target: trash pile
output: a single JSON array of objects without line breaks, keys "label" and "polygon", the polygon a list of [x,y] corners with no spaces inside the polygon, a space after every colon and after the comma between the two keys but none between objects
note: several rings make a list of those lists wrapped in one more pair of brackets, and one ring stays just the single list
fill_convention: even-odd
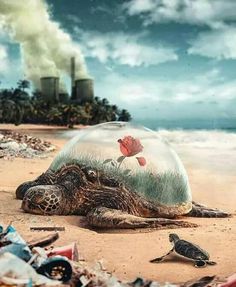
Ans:
[{"label": "trash pile", "polygon": [[41,157],[47,155],[45,154],[52,151],[56,149],[55,148],[51,143],[40,139],[36,137],[33,137],[28,135],[10,131],[5,131],[7,132],[1,132],[0,135],[0,158],[3,158],[8,159],[18,157],[24,158],[28,158]]},{"label": "trash pile", "polygon": [[186,283],[178,284],[171,284],[167,283],[162,285],[157,282],[145,280],[139,277],[134,281],[130,283],[121,282],[114,276],[110,273],[104,271],[102,264],[98,264],[92,269],[87,267],[85,262],[80,260],[80,258],[76,243],[61,247],[53,247],[52,245],[59,237],[59,233],[54,233],[26,243],[26,242],[11,224],[5,230],[0,224],[0,286],[25,286],[29,287],[34,286],[57,286],[88,287],[102,286],[103,287],[109,286],[116,287],[166,287],[191,287],[196,286],[201,287],[205,286],[232,287],[236,287],[236,274],[223,281],[215,276],[207,276],[197,280],[190,281]]}]

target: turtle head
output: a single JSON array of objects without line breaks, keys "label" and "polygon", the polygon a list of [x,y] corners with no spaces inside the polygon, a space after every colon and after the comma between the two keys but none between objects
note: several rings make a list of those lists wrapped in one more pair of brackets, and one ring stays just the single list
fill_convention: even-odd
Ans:
[{"label": "turtle head", "polygon": [[63,198],[66,196],[63,196],[60,186],[52,185],[40,185],[29,188],[26,192],[22,202],[22,209],[26,212],[32,213],[35,214],[41,214],[45,215],[46,214],[50,215],[55,214],[63,214]]},{"label": "turtle head", "polygon": [[177,234],[173,233],[172,233],[170,234],[169,235],[169,241],[173,243],[177,242],[179,240],[179,236]]}]

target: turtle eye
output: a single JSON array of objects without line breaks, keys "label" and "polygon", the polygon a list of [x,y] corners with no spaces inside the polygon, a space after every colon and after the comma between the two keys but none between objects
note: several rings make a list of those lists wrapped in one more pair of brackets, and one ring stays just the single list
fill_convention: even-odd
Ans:
[{"label": "turtle eye", "polygon": [[87,171],[88,178],[91,180],[97,179],[97,175],[96,171],[90,169],[90,170]]},{"label": "turtle eye", "polygon": [[92,176],[96,176],[96,172],[93,170],[88,170],[88,175]]}]

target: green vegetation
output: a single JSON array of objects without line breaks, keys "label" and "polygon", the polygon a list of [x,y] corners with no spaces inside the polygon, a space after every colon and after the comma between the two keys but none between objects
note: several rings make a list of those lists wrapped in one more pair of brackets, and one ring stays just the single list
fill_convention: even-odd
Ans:
[{"label": "green vegetation", "polygon": [[138,191],[139,194],[150,200],[172,205],[188,201],[190,200],[188,190],[187,184],[182,175],[178,173],[170,171],[165,172],[154,175],[154,174],[150,172],[140,172],[128,177],[128,183],[133,189]]},{"label": "green vegetation", "polygon": [[103,160],[98,160],[91,157],[86,157],[82,155],[78,158],[72,158],[73,155],[69,156],[61,152],[58,155],[51,164],[50,169],[55,171],[59,169],[63,166],[69,164],[76,164],[97,170],[106,174],[108,178],[112,178],[121,183],[125,184],[130,190],[135,191],[142,196],[147,199],[152,201],[170,205],[174,205],[179,203],[191,201],[190,195],[186,181],[182,175],[176,172],[168,171],[159,174],[148,171],[132,172],[127,175],[126,170],[122,169],[118,169],[111,165],[103,163]]},{"label": "green vegetation", "polygon": [[20,80],[17,84],[16,88],[0,90],[0,123],[14,123],[16,126],[22,123],[45,124],[49,124],[67,126],[70,128],[77,124],[83,124],[90,125],[111,121],[131,121],[131,116],[127,110],[121,110],[115,105],[110,104],[106,98],[102,99],[95,97],[92,101],[84,103],[80,105],[72,101],[64,95],[60,98],[60,102],[56,103],[52,103],[45,101],[40,92],[41,91],[34,91],[31,95],[28,91],[30,87],[30,82],[26,80]]}]

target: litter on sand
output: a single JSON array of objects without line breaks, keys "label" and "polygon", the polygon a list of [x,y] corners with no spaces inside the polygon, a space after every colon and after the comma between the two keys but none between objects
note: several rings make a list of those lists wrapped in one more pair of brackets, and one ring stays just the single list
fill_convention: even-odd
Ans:
[{"label": "litter on sand", "polygon": [[0,158],[8,159],[12,159],[17,157],[26,158],[44,157],[50,152],[55,150],[55,146],[54,146],[49,142],[42,140],[39,138],[16,132],[8,131],[3,131],[5,132],[0,132]]},{"label": "litter on sand", "polygon": [[160,283],[156,281],[147,280],[139,277],[132,282],[124,282],[118,279],[112,274],[106,271],[106,268],[99,262],[92,268],[85,262],[80,261],[80,255],[76,243],[67,244],[67,246],[57,247],[49,246],[59,238],[59,233],[54,233],[40,238],[36,238],[27,243],[21,236],[14,227],[11,225],[4,229],[0,224],[0,286],[25,286],[29,287],[34,286],[61,286],[61,284],[74,287],[93,287],[98,286],[105,287],[109,286],[114,287],[202,287],[206,286],[219,287],[236,287],[236,273],[228,278],[219,278],[216,276],[207,276],[182,283]]}]

